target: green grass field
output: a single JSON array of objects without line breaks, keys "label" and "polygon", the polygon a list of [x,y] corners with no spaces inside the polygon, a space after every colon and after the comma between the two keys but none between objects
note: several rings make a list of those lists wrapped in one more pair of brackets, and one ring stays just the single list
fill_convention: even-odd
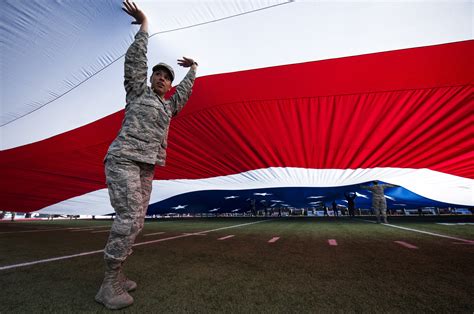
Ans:
[{"label": "green grass field", "polygon": [[[135,300],[135,304],[122,312],[159,313],[375,313],[474,313],[474,244],[462,240],[474,240],[474,219],[466,217],[397,217],[389,221],[394,225],[454,237],[446,238],[376,224],[362,220],[323,218],[289,218],[268,220],[249,218],[228,218],[157,220],[147,221],[143,231],[135,243],[153,242],[134,247],[134,253],[128,260],[125,268],[127,275],[139,284],[137,291],[131,293]],[[54,221],[0,222],[0,282],[2,289],[0,301],[0,313],[38,313],[109,312],[93,300],[103,278],[103,256],[99,253],[19,267],[5,269],[6,266],[101,250],[105,245],[111,221],[97,220],[58,220]],[[472,224],[456,225],[441,225],[436,222],[467,222]],[[412,250],[393,241],[402,241],[418,247]],[[337,246],[329,245],[328,239],[336,240]],[[280,237],[275,243],[267,243],[274,237]],[[229,235],[235,236],[224,240],[216,240]],[[187,233],[203,232],[201,235]]]}]

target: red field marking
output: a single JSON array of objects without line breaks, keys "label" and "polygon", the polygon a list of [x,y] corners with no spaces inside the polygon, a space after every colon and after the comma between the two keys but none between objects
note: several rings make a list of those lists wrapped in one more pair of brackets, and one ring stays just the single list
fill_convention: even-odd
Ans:
[{"label": "red field marking", "polygon": [[336,240],[334,239],[328,239],[328,244],[331,246],[336,246],[338,245]]},{"label": "red field marking", "polygon": [[269,243],[273,243],[279,240],[281,238],[279,237],[274,237],[267,242]]}]

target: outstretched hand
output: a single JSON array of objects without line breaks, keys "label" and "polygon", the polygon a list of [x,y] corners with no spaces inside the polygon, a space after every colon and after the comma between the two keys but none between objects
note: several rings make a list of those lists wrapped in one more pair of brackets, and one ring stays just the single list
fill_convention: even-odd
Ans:
[{"label": "outstretched hand", "polygon": [[131,23],[141,25],[145,22],[146,22],[147,18],[143,11],[139,9],[135,3],[133,1],[125,0],[123,4],[122,10],[126,12],[126,13],[136,19]]},{"label": "outstretched hand", "polygon": [[193,59],[184,57],[181,59],[179,59],[177,60],[179,65],[186,68],[189,67],[194,66],[192,65],[197,65],[197,64]]}]

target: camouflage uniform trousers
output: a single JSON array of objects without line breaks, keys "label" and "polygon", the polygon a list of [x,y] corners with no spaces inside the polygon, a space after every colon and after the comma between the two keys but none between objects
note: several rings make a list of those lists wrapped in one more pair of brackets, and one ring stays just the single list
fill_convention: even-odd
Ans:
[{"label": "camouflage uniform trousers", "polygon": [[139,162],[116,156],[110,155],[106,157],[105,170],[107,183],[111,204],[117,214],[112,225],[108,241],[104,250],[104,260],[112,262],[124,262],[127,257],[132,254],[132,247],[137,236],[143,228],[145,215],[149,204],[155,165]]},{"label": "camouflage uniform trousers", "polygon": [[376,216],[378,218],[380,218],[381,215],[384,219],[385,218],[387,217],[386,212],[387,207],[386,203],[385,198],[373,198],[372,205],[373,208]]}]

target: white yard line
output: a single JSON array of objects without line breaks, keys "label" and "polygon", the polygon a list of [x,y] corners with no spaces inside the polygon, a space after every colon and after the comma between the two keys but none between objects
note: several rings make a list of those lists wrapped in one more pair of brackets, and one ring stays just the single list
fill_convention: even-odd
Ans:
[{"label": "white yard line", "polygon": [[[16,231],[0,232],[0,234],[7,234],[24,233],[43,232],[55,231],[70,230],[76,230],[85,229],[94,230],[90,228],[92,227],[78,227],[72,228],[74,227],[70,227],[66,228],[60,228],[44,229],[28,230],[20,231]],[[96,226],[98,227],[94,227],[94,229],[101,228],[110,228],[110,226]]]},{"label": "white yard line", "polygon": [[390,224],[383,224],[386,226],[400,229],[425,234],[434,236],[444,238],[455,240],[463,242],[470,243],[474,242],[474,241],[455,237],[449,236],[444,235],[431,232],[424,231],[410,228],[404,227],[399,226]]},{"label": "white yard line", "polygon": [[87,229],[82,229],[70,230],[70,232],[76,232],[91,231],[96,229],[93,228],[85,228]]},{"label": "white yard line", "polygon": [[474,223],[436,223],[440,225],[456,226],[470,225],[474,225]]},{"label": "white yard line", "polygon": [[[467,243],[474,243],[474,241],[472,240],[468,240],[456,237],[449,236],[435,233],[426,231],[419,230],[411,228],[399,226],[391,224],[386,224],[382,223],[381,225],[400,229],[409,231],[416,232],[433,236],[450,239],[460,241]],[[356,219],[358,220],[372,223],[376,223],[376,222],[368,220],[362,219]]]},{"label": "white yard line", "polygon": [[184,234],[176,236],[165,238],[148,241],[144,242],[136,243],[132,246],[138,246],[150,244],[155,243],[162,242],[175,239],[187,237],[194,235],[192,234]]},{"label": "white yard line", "polygon": [[184,233],[182,234],[196,235],[201,236],[205,236],[208,234],[200,233]]},{"label": "white yard line", "polygon": [[225,240],[236,236],[234,235],[227,235],[229,236],[225,236],[217,239],[218,240]]},{"label": "white yard line", "polygon": [[14,231],[0,232],[0,234],[7,234],[24,233],[41,232],[50,231],[63,230],[67,230],[65,229],[34,229],[36,230],[32,230]]},{"label": "white yard line", "polygon": [[0,267],[0,271],[9,269],[22,267],[29,266],[37,264],[50,262],[77,257],[95,254],[99,253],[103,253],[103,250],[96,250],[98,251],[93,251],[76,254],[58,257],[40,260],[35,261],[31,262],[17,264],[4,266]]},{"label": "white yard line", "polygon": [[262,220],[249,223],[242,224],[225,227],[223,227],[215,229],[208,230],[206,231],[198,232],[195,234],[206,233],[213,232],[227,229],[239,227],[249,225],[255,224],[263,222],[267,222],[272,220],[274,219],[268,219],[266,220]]},{"label": "white yard line", "polygon": [[411,249],[418,249],[418,247],[409,243],[402,241],[393,241],[396,243],[404,247]]},{"label": "white yard line", "polygon": [[[103,249],[99,250],[70,255],[57,257],[29,262],[4,266],[0,266],[0,271],[5,270],[34,265],[44,263],[67,259],[94,254],[103,253]],[[262,220],[255,222],[242,224],[225,227],[203,231],[198,233],[194,233],[184,234],[172,237],[143,242],[136,243],[132,246],[138,246],[156,243],[175,239],[187,237],[220,230],[239,227],[267,221],[271,220]]]},{"label": "white yard line", "polygon": [[358,219],[358,221],[362,221],[372,223],[377,223],[375,221],[364,219],[359,218],[355,218],[356,222]]},{"label": "white yard line", "polygon": [[164,234],[164,232],[157,232],[155,233],[143,234],[143,236],[150,236],[155,235]]}]

